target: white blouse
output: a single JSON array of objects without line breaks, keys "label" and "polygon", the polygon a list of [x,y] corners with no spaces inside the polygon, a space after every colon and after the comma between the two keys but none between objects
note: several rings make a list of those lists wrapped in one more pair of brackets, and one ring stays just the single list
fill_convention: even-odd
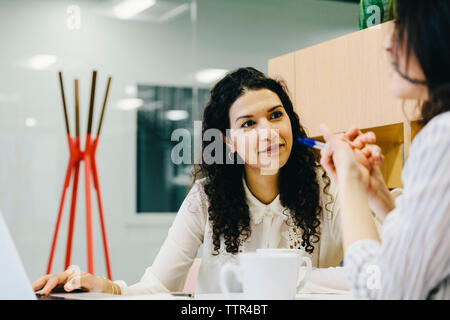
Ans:
[{"label": "white blouse", "polygon": [[[205,178],[196,181],[183,202],[163,244],[152,265],[147,268],[139,283],[129,286],[122,280],[114,282],[121,287],[122,295],[138,295],[155,293],[181,291],[184,286],[189,269],[197,255],[199,247],[203,245],[200,268],[196,288],[196,293],[219,293],[219,270],[227,262],[236,263],[236,256],[225,251],[222,237],[222,245],[218,255],[213,255],[212,230],[208,216],[208,198],[203,189]],[[330,184],[329,195],[323,194],[324,182],[320,177],[321,203],[323,212],[320,218],[320,241],[314,244],[315,249],[312,254],[304,252],[306,256],[310,257],[314,268],[303,291],[309,292],[318,290],[322,292],[348,290],[344,272],[342,267],[338,267],[343,257],[343,252],[339,219],[339,211],[336,199],[336,188]],[[278,196],[268,205],[262,203],[252,194],[243,178],[243,183],[248,207],[249,205],[251,237],[241,245],[240,252],[249,252],[254,251],[258,248],[300,248],[304,251],[300,245],[301,229],[295,226],[290,215],[282,212],[289,210],[282,206]],[[230,288],[234,291],[239,291],[240,285],[236,283]],[[329,211],[325,210],[325,205],[333,199],[332,203],[328,204]],[[318,176],[322,177],[322,171],[318,170]]]}]

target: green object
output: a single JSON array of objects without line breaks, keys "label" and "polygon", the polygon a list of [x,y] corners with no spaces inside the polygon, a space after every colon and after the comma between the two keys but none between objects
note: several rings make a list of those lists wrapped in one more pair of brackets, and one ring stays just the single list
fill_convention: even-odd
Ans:
[{"label": "green object", "polygon": [[379,24],[394,19],[392,12],[391,8],[394,8],[395,0],[361,0],[360,4],[359,19],[359,29],[365,29]]}]

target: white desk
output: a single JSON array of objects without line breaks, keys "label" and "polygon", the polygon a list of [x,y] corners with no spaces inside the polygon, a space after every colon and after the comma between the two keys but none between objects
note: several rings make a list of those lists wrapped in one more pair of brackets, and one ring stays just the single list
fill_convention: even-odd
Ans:
[{"label": "white desk", "polygon": [[[242,293],[234,293],[227,295],[220,293],[198,294],[192,297],[173,296],[169,294],[156,294],[133,296],[121,296],[108,294],[94,293],[63,293],[59,294],[51,294],[54,296],[80,300],[250,300]],[[352,300],[354,299],[351,294],[297,294],[295,300]]]},{"label": "white desk", "polygon": [[[297,294],[294,300],[352,300],[355,298],[350,294]],[[199,294],[194,297],[195,300],[248,300],[243,293],[234,293],[227,295],[220,293],[215,294]]]}]

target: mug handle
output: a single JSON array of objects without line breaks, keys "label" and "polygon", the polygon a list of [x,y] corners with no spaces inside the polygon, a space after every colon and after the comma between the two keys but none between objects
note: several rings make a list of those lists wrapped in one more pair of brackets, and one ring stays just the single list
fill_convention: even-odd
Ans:
[{"label": "mug handle", "polygon": [[220,273],[219,282],[220,288],[222,292],[228,295],[230,292],[226,279],[228,278],[228,274],[231,273],[235,274],[238,281],[241,282],[241,279],[240,274],[241,268],[238,266],[229,262],[228,262],[221,268]]},{"label": "mug handle", "polygon": [[302,265],[304,261],[306,264],[306,271],[303,277],[303,278],[298,280],[297,289],[298,289],[302,288],[305,284],[307,280],[312,269],[312,263],[310,258],[305,256],[300,256],[301,264]]}]

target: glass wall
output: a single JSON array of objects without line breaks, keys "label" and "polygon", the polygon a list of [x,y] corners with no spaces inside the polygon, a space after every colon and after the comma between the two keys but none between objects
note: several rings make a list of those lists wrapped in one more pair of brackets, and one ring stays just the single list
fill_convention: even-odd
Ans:
[{"label": "glass wall", "polygon": [[[112,264],[113,277],[131,282],[139,280],[145,267],[151,263],[166,235],[174,216],[182,200],[189,186],[190,165],[170,163],[169,151],[177,142],[171,140],[172,131],[180,127],[192,131],[194,120],[200,120],[209,89],[227,72],[243,66],[252,66],[266,73],[269,59],[358,30],[358,4],[349,2],[313,0],[102,0],[0,0],[0,202],[0,206],[30,278],[34,279],[45,272],[70,154],[67,137],[58,72],[62,72],[70,134],[75,135],[75,79],[79,80],[79,92],[81,147],[84,151],[91,94],[92,71],[97,71],[92,130],[94,137],[97,131],[108,77],[112,79],[96,154],[98,173]],[[72,257],[72,262],[85,269],[85,216],[84,167],[82,163],[79,180]],[[67,189],[53,269],[62,270],[72,192],[72,180]],[[95,192],[92,188],[95,272],[105,276],[104,260]]]}]

